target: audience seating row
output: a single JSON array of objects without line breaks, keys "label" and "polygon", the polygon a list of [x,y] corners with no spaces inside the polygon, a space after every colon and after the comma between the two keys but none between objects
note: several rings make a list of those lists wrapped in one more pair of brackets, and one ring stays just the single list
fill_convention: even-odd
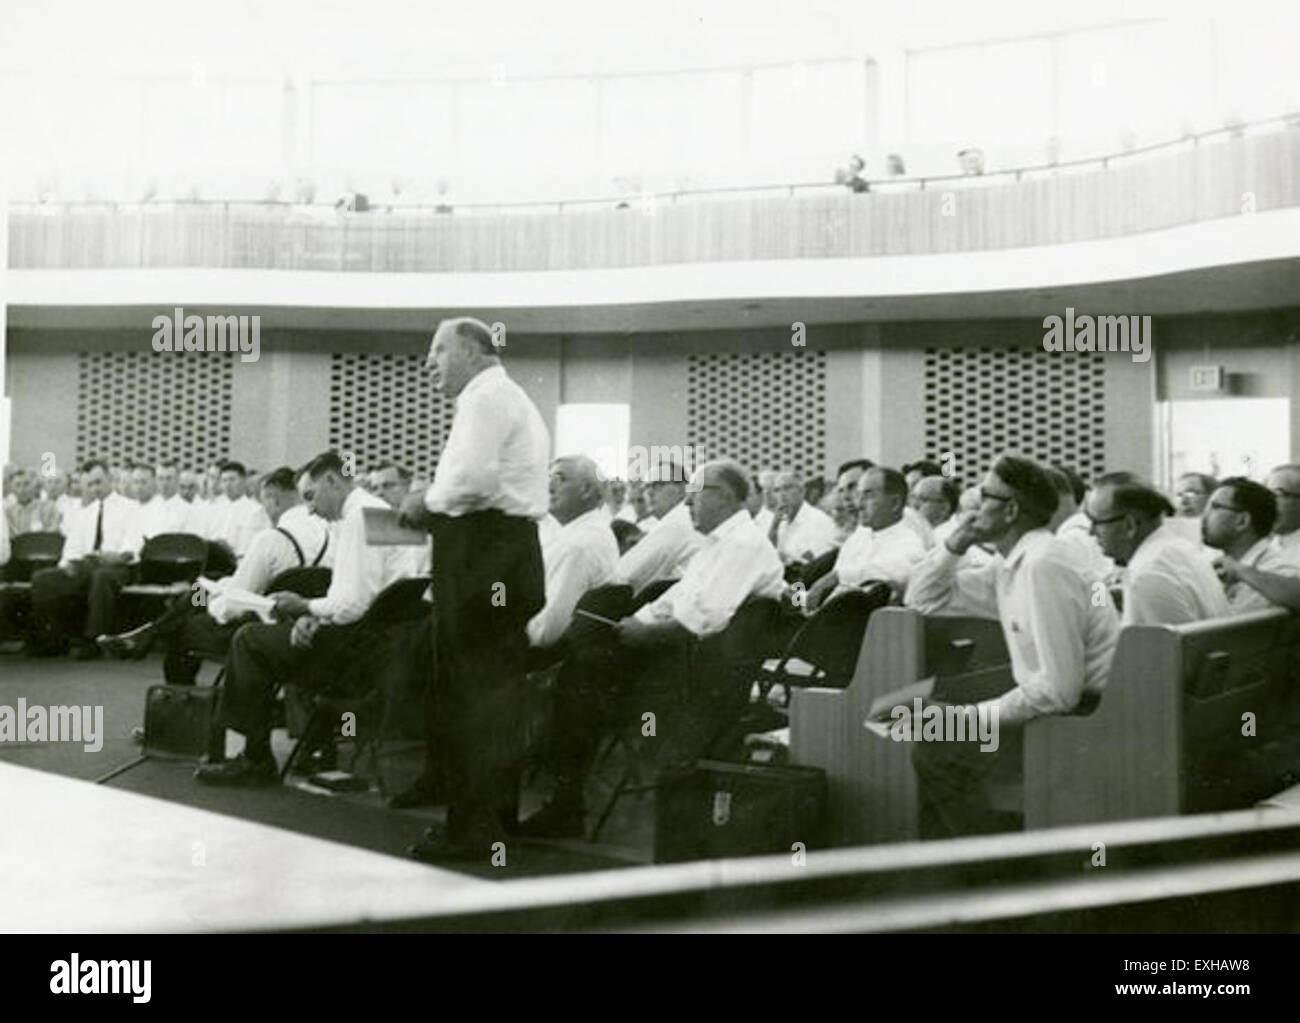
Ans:
[{"label": "audience seating row", "polygon": [[[1092,713],[1037,719],[1024,728],[1022,758],[1009,758],[1009,773],[997,773],[989,784],[993,808],[1021,814],[1027,829],[1243,808],[1293,783],[1300,777],[1300,624],[1280,610],[1178,626],[1129,627],[1122,631],[1106,692]],[[790,746],[792,763],[823,768],[829,777],[829,837],[837,845],[907,841],[917,838],[915,777],[911,765],[911,743],[884,740],[862,727],[873,702],[892,693],[909,703],[920,680],[935,677],[933,696],[957,703],[1009,688],[1013,682],[1000,624],[993,620],[924,616],[912,609],[890,607],[874,612],[863,638],[853,678],[846,689],[808,688],[792,692]]]}]

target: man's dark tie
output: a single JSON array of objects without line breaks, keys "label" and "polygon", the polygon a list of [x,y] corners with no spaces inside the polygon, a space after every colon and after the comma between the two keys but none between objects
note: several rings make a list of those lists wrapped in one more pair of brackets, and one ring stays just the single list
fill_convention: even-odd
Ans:
[{"label": "man's dark tie", "polygon": [[98,552],[101,548],[103,541],[103,514],[104,506],[102,498],[98,503],[99,504],[97,518],[97,522],[94,543],[92,550]]}]

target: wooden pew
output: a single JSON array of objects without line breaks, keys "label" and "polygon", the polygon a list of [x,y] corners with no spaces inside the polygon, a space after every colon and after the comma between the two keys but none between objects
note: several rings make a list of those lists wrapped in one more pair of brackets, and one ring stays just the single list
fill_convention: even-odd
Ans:
[{"label": "wooden pew", "polygon": [[[1106,692],[1094,713],[1038,719],[1023,729],[1023,754],[1006,759],[988,783],[993,808],[1023,814],[1025,829],[1246,808],[1300,778],[1300,619],[1277,610],[1180,626],[1129,627],[1121,632]],[[790,712],[792,763],[825,769],[829,783],[828,834],[833,845],[913,840],[916,836],[916,787],[909,743],[892,743],[866,732],[861,723],[876,698],[936,675],[935,697],[957,701],[975,685],[982,695],[1012,685],[1009,662],[999,623],[987,619],[927,617],[907,608],[885,608],[872,615],[850,686],[842,690],[794,690]],[[1254,714],[1255,736],[1243,735],[1243,714]]]},{"label": "wooden pew", "polygon": [[[1054,717],[1031,722],[1024,732],[1025,828],[1175,815],[1247,807],[1294,781],[1287,770],[1300,770],[1300,685],[1300,621],[1280,609],[1180,626],[1128,627],[1121,634],[1108,685],[1098,709],[1092,715]],[[1243,714],[1254,714],[1255,737],[1244,735]]]},{"label": "wooden pew", "polygon": [[868,732],[862,725],[873,702],[879,697],[933,675],[945,676],[965,671],[980,671],[1006,664],[1007,658],[998,621],[970,618],[927,618],[911,608],[885,607],[874,612],[869,621],[852,680],[846,689],[794,689],[790,706],[790,757],[793,764],[823,768],[828,777],[828,839],[832,845],[857,845],[911,840],[916,837],[916,784],[911,762],[911,743],[891,742]]}]

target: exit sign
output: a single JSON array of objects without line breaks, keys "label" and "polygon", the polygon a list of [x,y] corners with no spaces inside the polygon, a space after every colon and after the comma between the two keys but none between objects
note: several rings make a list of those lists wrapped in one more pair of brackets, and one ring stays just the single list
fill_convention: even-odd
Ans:
[{"label": "exit sign", "polygon": [[1224,375],[1222,366],[1206,365],[1191,366],[1190,375],[1190,389],[1194,391],[1207,392],[1219,392],[1223,390],[1223,381]]}]

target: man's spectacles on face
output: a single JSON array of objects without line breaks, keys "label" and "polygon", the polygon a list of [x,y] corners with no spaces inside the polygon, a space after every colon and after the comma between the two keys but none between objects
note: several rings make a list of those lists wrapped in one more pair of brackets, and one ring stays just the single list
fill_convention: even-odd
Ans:
[{"label": "man's spectacles on face", "polygon": [[1085,515],[1093,528],[1108,525],[1122,520],[1126,517],[1126,513],[1123,513],[1108,517],[1102,518],[1095,518],[1092,514],[1085,511]]},{"label": "man's spectacles on face", "polygon": [[1287,499],[1293,500],[1300,499],[1300,492],[1295,492],[1289,491],[1279,488],[1272,488],[1271,492],[1278,500]]},{"label": "man's spectacles on face", "polygon": [[1211,502],[1208,507],[1212,510],[1226,511],[1232,513],[1241,513],[1245,510],[1229,505]]},{"label": "man's spectacles on face", "polygon": [[1013,495],[1003,495],[994,493],[984,488],[980,488],[980,494],[981,500],[991,500],[1001,502],[1008,502],[1016,499]]}]

